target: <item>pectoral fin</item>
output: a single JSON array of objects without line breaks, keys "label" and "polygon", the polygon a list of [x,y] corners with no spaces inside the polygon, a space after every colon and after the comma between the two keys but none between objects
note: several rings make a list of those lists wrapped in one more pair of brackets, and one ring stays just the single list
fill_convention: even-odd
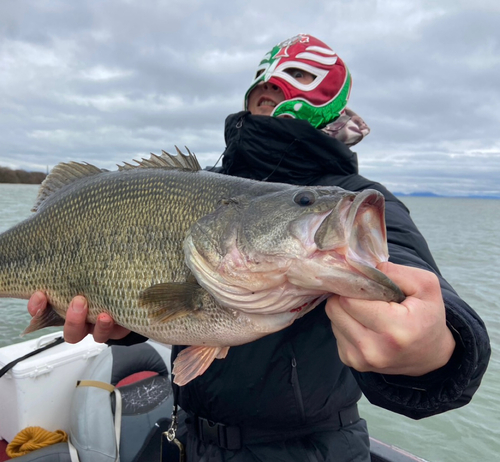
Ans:
[{"label": "pectoral fin", "polygon": [[179,353],[174,362],[172,373],[174,376],[174,381],[177,385],[182,386],[188,383],[195,378],[203,374],[215,359],[222,359],[226,357],[230,347],[214,347],[190,346]]},{"label": "pectoral fin", "polygon": [[154,285],[146,289],[140,294],[138,302],[139,306],[148,310],[148,315],[152,323],[160,323],[169,322],[180,317],[186,316],[202,309],[202,301],[203,289],[195,282],[190,281],[182,283],[163,283]]}]

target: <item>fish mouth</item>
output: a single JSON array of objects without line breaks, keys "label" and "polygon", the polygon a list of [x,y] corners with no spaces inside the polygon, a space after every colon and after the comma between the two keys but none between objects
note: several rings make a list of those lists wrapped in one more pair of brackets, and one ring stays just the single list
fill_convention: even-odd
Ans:
[{"label": "fish mouth", "polygon": [[[359,193],[347,195],[341,200],[336,208],[338,214],[332,213],[328,215],[318,229],[315,235],[315,243],[320,251],[334,252],[337,258],[343,259],[353,272],[360,274],[373,282],[381,290],[380,295],[387,301],[401,302],[406,298],[399,287],[389,278],[376,268],[377,264],[388,261],[387,237],[385,223],[385,200],[383,195],[375,190],[364,190]],[[338,221],[338,215],[343,219]]]}]

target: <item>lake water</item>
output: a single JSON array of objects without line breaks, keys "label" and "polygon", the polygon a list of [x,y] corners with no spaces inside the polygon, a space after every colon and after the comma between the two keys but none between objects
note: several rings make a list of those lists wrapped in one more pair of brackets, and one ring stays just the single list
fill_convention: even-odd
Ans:
[{"label": "lake water", "polygon": [[[401,200],[407,204],[417,225],[426,238],[443,275],[457,291],[481,316],[487,325],[491,340],[493,352],[489,367],[481,386],[470,404],[460,409],[419,421],[415,421],[370,405],[365,399],[361,403],[361,413],[367,419],[371,434],[377,438],[405,449],[432,462],[481,461],[494,462],[500,460],[500,314],[500,200],[444,198],[405,198]],[[0,232],[29,215],[38,190],[37,186],[0,184]],[[20,339],[19,334],[29,322],[25,300],[0,299],[0,308],[3,320],[0,324],[0,347],[38,336],[37,332]]]}]

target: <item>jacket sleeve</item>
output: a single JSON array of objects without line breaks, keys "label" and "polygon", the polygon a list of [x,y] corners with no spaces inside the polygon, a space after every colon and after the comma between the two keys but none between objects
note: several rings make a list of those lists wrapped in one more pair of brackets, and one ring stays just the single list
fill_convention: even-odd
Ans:
[{"label": "jacket sleeve", "polygon": [[147,342],[148,338],[139,334],[135,332],[131,332],[121,339],[117,339],[117,340],[110,339],[104,343],[110,346],[115,345],[126,346],[130,346],[139,343]]},{"label": "jacket sleeve", "polygon": [[439,279],[446,311],[447,323],[456,340],[456,348],[449,362],[444,367],[420,377],[385,375],[374,373],[361,373],[352,369],[353,374],[366,397],[371,403],[414,419],[418,419],[463,406],[469,402],[477,389],[486,370],[491,352],[488,335],[484,323],[471,307],[460,298],[454,290],[441,275],[425,240],[413,222],[406,206],[382,186],[365,180],[367,183],[358,189],[374,188],[383,193],[386,199],[386,221],[390,259],[393,263],[425,269],[435,273]]}]

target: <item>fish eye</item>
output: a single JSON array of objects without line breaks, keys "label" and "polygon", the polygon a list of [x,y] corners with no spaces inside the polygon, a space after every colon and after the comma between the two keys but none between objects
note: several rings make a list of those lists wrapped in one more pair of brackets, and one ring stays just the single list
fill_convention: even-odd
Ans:
[{"label": "fish eye", "polygon": [[315,203],[316,197],[313,191],[307,190],[306,191],[302,191],[296,194],[294,198],[294,202],[299,205],[302,206],[309,206]]}]

